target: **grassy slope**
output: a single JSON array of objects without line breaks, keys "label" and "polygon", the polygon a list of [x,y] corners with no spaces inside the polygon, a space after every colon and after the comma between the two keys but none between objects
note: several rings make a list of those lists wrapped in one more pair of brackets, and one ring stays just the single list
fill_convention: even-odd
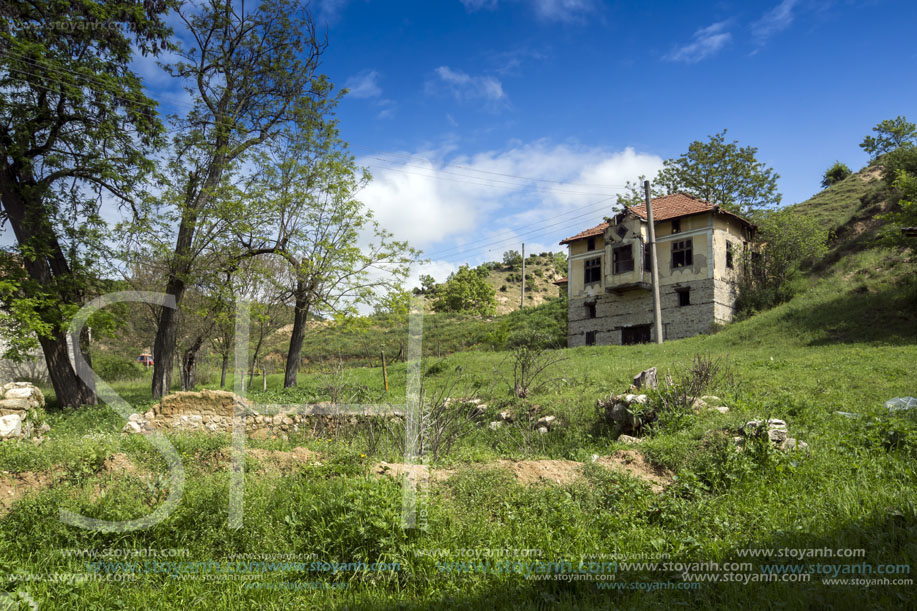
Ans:
[{"label": "grassy slope", "polygon": [[[509,429],[479,428],[460,442],[442,464],[460,468],[457,476],[430,489],[429,531],[404,531],[399,526],[402,492],[398,483],[365,476],[371,461],[401,459],[391,439],[375,448],[363,434],[249,443],[281,450],[300,443],[325,454],[321,466],[304,465],[299,472],[280,478],[246,477],[245,528],[234,532],[227,527],[227,471],[207,468],[226,439],[186,434],[171,437],[187,464],[186,493],[177,511],[164,524],[131,535],[87,533],[58,522],[58,506],[113,520],[144,514],[162,498],[161,492],[135,478],[112,478],[100,472],[100,461],[117,450],[152,468],[162,462],[143,438],[118,436],[119,419],[106,407],[51,416],[54,433],[46,445],[0,444],[0,469],[11,471],[62,469],[62,484],[25,498],[0,522],[0,558],[8,572],[80,574],[84,564],[58,554],[61,547],[186,548],[194,561],[221,560],[236,552],[315,554],[319,560],[401,562],[401,570],[386,574],[274,573],[264,579],[285,589],[246,589],[241,582],[182,581],[163,575],[139,575],[136,584],[21,582],[33,598],[56,608],[393,608],[429,607],[701,608],[906,608],[914,604],[914,586],[825,586],[816,575],[811,583],[705,583],[690,591],[669,589],[682,578],[673,570],[617,569],[616,580],[626,590],[599,590],[593,582],[534,581],[512,573],[450,574],[438,562],[468,560],[453,550],[476,548],[540,549],[542,561],[574,560],[590,555],[667,553],[677,561],[749,561],[739,554],[745,548],[863,548],[867,555],[855,562],[917,565],[917,436],[913,419],[887,416],[881,403],[890,397],[917,394],[916,267],[910,252],[865,248],[820,271],[810,290],[783,305],[711,335],[659,345],[588,347],[565,351],[553,381],[524,404],[511,399],[498,374],[512,375],[507,353],[465,352],[448,357],[427,382],[434,388],[457,379],[480,388],[494,418],[498,410],[536,408],[557,416],[566,426],[534,441]],[[499,457],[582,460],[623,447],[595,424],[594,401],[608,392],[624,390],[633,374],[650,365],[673,371],[699,353],[727,360],[731,378],[713,389],[733,407],[729,414],[705,413],[664,428],[641,446],[648,457],[676,472],[680,480],[658,497],[634,480],[587,468],[584,481],[568,486],[524,487],[500,472],[463,468]],[[734,454],[709,431],[733,431],[753,417],[786,419],[791,435],[810,443],[810,453],[795,456]],[[342,381],[372,400],[380,396],[381,370],[367,367],[344,371]],[[301,379],[301,398],[312,398],[334,379],[317,373]],[[405,365],[390,366],[391,397],[404,397]],[[849,221],[860,205],[849,202],[824,215]],[[348,590],[294,589],[287,583],[347,584]],[[296,399],[279,391],[280,378],[274,375],[266,400]],[[126,398],[143,407],[143,387],[122,386]],[[800,562],[844,566],[847,560],[817,558]],[[760,579],[762,560],[754,560],[754,568],[741,573]],[[835,415],[838,410],[861,414],[855,419]]]}]

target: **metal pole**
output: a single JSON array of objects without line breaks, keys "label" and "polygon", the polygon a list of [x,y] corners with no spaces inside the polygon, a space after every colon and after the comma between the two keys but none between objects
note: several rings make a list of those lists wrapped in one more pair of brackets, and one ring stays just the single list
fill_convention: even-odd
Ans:
[{"label": "metal pole", "polygon": [[644,185],[648,230],[649,242],[651,257],[651,272],[653,299],[655,335],[657,344],[663,344],[663,328],[661,316],[661,312],[658,268],[656,246],[654,223],[651,204],[650,189],[650,182],[645,180]]},{"label": "metal pole", "polygon": [[525,290],[525,246],[522,242],[522,275],[521,296],[520,309],[524,308]]}]

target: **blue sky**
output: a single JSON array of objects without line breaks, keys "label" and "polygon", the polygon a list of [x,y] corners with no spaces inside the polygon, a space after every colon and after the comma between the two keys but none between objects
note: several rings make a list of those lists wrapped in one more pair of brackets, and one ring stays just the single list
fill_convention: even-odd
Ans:
[{"label": "blue sky", "polygon": [[[876,122],[902,114],[917,120],[916,43],[917,3],[910,1],[771,0],[763,2],[615,2],[596,0],[313,0],[313,13],[327,29],[330,43],[321,68],[336,85],[351,89],[338,111],[343,135],[362,164],[370,167],[375,180],[360,196],[389,230],[423,249],[432,262],[426,269],[441,279],[459,263],[492,260],[524,240],[529,250],[559,250],[558,240],[601,221],[624,182],[658,170],[662,160],[684,152],[690,142],[727,128],[728,138],[759,148],[758,158],[778,171],[785,204],[800,201],[818,191],[821,173],[838,158],[857,170],[868,161],[857,145]],[[161,98],[172,85],[150,76],[151,94]]]}]

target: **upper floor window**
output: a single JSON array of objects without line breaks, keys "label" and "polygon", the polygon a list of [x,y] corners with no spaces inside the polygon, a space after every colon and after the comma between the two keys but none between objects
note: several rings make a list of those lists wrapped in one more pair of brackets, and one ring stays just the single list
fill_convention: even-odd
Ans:
[{"label": "upper floor window", "polygon": [[618,247],[613,250],[613,273],[618,274],[633,271],[634,267],[633,250],[632,245],[627,245],[625,246]]},{"label": "upper floor window", "polygon": [[591,251],[595,250],[595,238],[588,238],[587,243],[587,251]]},{"label": "upper floor window", "polygon": [[675,219],[671,221],[671,225],[672,231],[671,231],[673,234],[678,233],[681,231],[681,226],[680,219]]},{"label": "upper floor window", "polygon": [[628,230],[625,226],[621,225],[616,229],[616,233],[618,237],[622,239],[627,235],[628,231]]},{"label": "upper floor window", "polygon": [[732,242],[727,242],[726,249],[726,268],[730,269],[734,269],[734,253],[735,247]]},{"label": "upper floor window", "polygon": [[692,242],[691,238],[686,240],[673,242],[672,249],[672,268],[677,268],[691,266],[693,262],[692,251]]},{"label": "upper floor window", "polygon": [[595,257],[597,258],[587,259],[584,263],[584,284],[588,284],[598,282],[601,280],[601,257]]},{"label": "upper floor window", "polygon": [[586,317],[590,319],[594,319],[597,315],[596,308],[596,303],[585,303],[586,313]]},{"label": "upper floor window", "polygon": [[644,269],[644,273],[650,273],[652,264],[652,253],[651,248],[649,244],[644,244],[643,249],[643,253],[644,259],[643,263]]}]

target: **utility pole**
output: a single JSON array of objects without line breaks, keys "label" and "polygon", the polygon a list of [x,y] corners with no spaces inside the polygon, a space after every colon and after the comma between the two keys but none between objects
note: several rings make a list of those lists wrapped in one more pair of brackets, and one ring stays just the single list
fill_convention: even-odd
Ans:
[{"label": "utility pole", "polygon": [[520,309],[524,308],[525,290],[525,246],[522,242],[522,273],[521,296]]},{"label": "utility pole", "polygon": [[644,186],[650,251],[651,255],[651,272],[654,313],[654,320],[656,340],[657,344],[663,344],[663,327],[661,317],[661,312],[658,269],[655,234],[654,223],[651,204],[650,187],[650,182],[645,179]]}]

